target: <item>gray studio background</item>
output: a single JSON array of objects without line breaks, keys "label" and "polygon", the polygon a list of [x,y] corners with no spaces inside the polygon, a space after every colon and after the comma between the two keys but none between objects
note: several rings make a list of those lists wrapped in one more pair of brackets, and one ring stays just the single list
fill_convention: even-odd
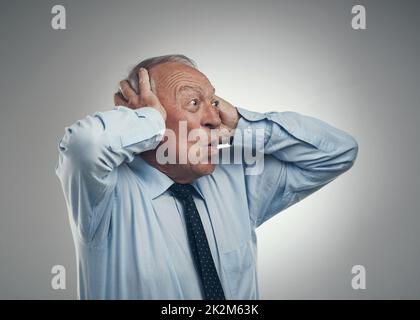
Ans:
[{"label": "gray studio background", "polygon": [[[0,299],[73,299],[77,297],[75,255],[62,190],[53,170],[57,159],[57,144],[66,126],[90,113],[112,108],[112,95],[119,81],[133,65],[144,58],[171,53],[183,53],[194,59],[216,87],[218,94],[236,105],[259,111],[295,111],[320,118],[350,133],[358,140],[360,148],[357,162],[351,170],[320,191],[272,219],[258,230],[260,290],[263,299],[339,299],[420,298],[420,205],[419,182],[420,145],[419,66],[419,1],[295,1],[59,1],[1,1],[0,18],[0,173]],[[357,31],[351,29],[351,7],[360,3],[367,8],[367,30]],[[56,31],[51,28],[51,7],[61,3],[67,10],[67,30]],[[67,290],[56,291],[51,288],[51,266],[61,264],[67,269]],[[351,268],[358,264],[365,266],[367,273],[366,290],[353,290]]]}]

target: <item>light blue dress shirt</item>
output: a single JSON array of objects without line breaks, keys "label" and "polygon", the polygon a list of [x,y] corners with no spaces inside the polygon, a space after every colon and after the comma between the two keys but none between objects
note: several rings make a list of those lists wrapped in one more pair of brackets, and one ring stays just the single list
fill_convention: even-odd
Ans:
[{"label": "light blue dress shirt", "polygon": [[[144,151],[156,148],[165,131],[165,124],[159,112],[149,106],[135,110],[117,107],[110,111],[94,113],[66,128],[65,133],[59,144],[59,159],[55,170],[61,182],[69,214],[71,228],[76,248],[79,298],[84,299],[202,299],[202,293],[188,243],[182,204],[167,191],[173,180],[144,161],[138,154]],[[258,113],[238,108],[241,117],[236,131],[264,129],[264,170],[258,175],[245,174],[247,163],[217,165],[213,174],[199,178],[192,184],[199,193],[194,199],[205,229],[213,259],[227,299],[259,299],[256,264],[257,253],[256,228],[271,217],[319,189],[350,168],[357,157],[358,145],[350,135],[319,120],[292,112],[278,112]],[[253,148],[235,137],[233,143],[236,148]]]}]

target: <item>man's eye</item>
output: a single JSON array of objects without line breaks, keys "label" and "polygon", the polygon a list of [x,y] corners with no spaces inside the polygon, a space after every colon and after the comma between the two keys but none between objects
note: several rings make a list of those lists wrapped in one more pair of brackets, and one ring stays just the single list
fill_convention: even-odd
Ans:
[{"label": "man's eye", "polygon": [[220,102],[217,100],[213,102],[213,106],[218,107]]},{"label": "man's eye", "polygon": [[195,106],[198,105],[198,99],[194,99],[190,101],[190,105],[191,104]]}]

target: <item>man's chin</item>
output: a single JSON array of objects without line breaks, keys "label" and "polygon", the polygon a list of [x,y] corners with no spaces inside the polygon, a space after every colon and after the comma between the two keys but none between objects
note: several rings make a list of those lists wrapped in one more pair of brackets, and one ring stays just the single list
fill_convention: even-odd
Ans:
[{"label": "man's chin", "polygon": [[216,164],[213,164],[209,163],[207,164],[196,164],[192,166],[192,168],[194,172],[197,176],[203,176],[212,174],[216,167]]}]

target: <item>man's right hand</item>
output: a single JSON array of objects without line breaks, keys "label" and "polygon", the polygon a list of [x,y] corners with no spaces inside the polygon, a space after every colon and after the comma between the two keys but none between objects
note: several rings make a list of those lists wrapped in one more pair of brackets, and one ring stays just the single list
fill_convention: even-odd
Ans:
[{"label": "man's right hand", "polygon": [[166,120],[166,111],[160,102],[158,98],[151,89],[148,72],[145,68],[140,68],[138,75],[139,80],[138,89],[139,94],[136,93],[131,87],[128,81],[124,80],[120,82],[120,92],[114,95],[114,104],[117,106],[125,106],[132,109],[136,109],[147,106],[154,108],[160,112],[164,120]]}]

